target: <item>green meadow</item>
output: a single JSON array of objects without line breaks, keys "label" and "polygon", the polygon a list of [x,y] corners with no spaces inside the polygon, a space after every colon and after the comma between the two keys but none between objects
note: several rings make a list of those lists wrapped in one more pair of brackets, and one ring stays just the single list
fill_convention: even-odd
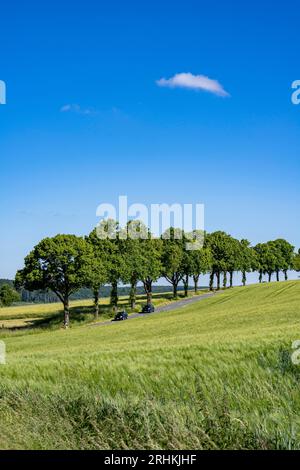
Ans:
[{"label": "green meadow", "polygon": [[[9,331],[5,328],[0,331],[0,339],[5,340],[7,351],[7,364],[0,366],[0,449],[300,449],[300,367],[291,362],[292,342],[300,338],[300,281],[290,281],[229,289],[197,303],[174,311],[151,315],[113,324],[94,326],[92,322],[76,322],[69,330],[41,327]],[[43,305],[0,309],[0,324],[6,321],[40,320],[53,314],[60,315],[58,305],[47,306]],[[82,301],[75,304],[77,314],[91,307]],[[157,299],[158,304],[167,299]]]}]

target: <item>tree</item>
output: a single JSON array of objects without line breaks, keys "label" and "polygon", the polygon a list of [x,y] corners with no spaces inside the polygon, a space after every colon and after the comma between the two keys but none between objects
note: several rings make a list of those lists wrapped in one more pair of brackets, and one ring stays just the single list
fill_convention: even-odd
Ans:
[{"label": "tree", "polygon": [[259,282],[262,282],[263,274],[268,274],[268,279],[270,283],[272,279],[272,275],[276,269],[276,259],[278,255],[278,252],[273,242],[268,242],[266,243],[260,243],[256,245],[254,249],[257,255],[257,264],[259,272]]},{"label": "tree", "polygon": [[18,292],[10,285],[6,284],[3,284],[0,289],[0,306],[2,306],[6,307],[10,306],[15,302],[21,301],[20,300],[20,296]]},{"label": "tree", "polygon": [[189,279],[191,275],[191,251],[187,251],[185,249],[183,253],[182,266],[183,275],[182,279],[184,288],[184,296],[188,298],[189,283]]},{"label": "tree", "polygon": [[182,264],[184,292],[186,298],[188,296],[189,282],[189,278],[192,277],[194,282],[194,291],[196,295],[198,292],[198,284],[200,275],[208,272],[211,267],[211,254],[209,250],[202,247],[203,245],[205,234],[202,230],[193,230],[192,232],[184,234],[183,239],[184,244],[183,247],[183,259]]},{"label": "tree", "polygon": [[257,258],[259,273],[259,281],[262,282],[262,278],[263,274],[268,274],[269,283],[272,279],[273,273],[276,273],[276,278],[278,282],[280,279],[280,271],[284,271],[285,279],[286,281],[288,277],[287,271],[292,268],[294,264],[294,247],[290,243],[283,239],[277,239],[277,240],[259,244],[254,248],[257,254]]},{"label": "tree", "polygon": [[194,291],[196,295],[198,292],[198,287],[199,279],[201,274],[205,274],[211,270],[212,262],[212,256],[209,248],[203,248],[205,247],[195,250],[185,251],[184,256],[183,264],[184,268],[183,268],[185,276],[192,276],[194,283]]},{"label": "tree", "polygon": [[230,260],[231,249],[233,245],[231,236],[222,231],[219,231],[206,235],[204,244],[205,248],[209,248],[211,252],[212,256],[212,264],[210,278],[210,290],[213,290],[214,280],[215,275],[217,279],[217,288],[219,291],[220,287],[221,273],[223,272],[225,275],[230,268],[229,262]]},{"label": "tree", "polygon": [[148,230],[148,237],[141,240],[141,249],[143,260],[143,264],[142,268],[141,278],[147,298],[147,305],[151,304],[152,300],[152,291],[153,283],[157,281],[161,277],[162,273],[162,265],[161,261],[162,249],[162,239],[153,237]]},{"label": "tree", "polygon": [[129,297],[131,309],[134,309],[136,304],[136,294],[138,281],[142,280],[145,274],[145,258],[143,250],[143,246],[142,240],[148,239],[148,229],[141,221],[133,220],[128,222],[125,232],[125,236],[122,245],[122,249],[126,264],[126,271],[123,276],[123,282],[129,282],[131,287]]},{"label": "tree", "polygon": [[[226,266],[226,270],[228,271],[229,275],[229,285],[231,289],[233,286],[233,276],[234,272],[239,270],[240,268],[240,263],[241,249],[239,240],[236,239],[230,236],[229,235],[227,239],[227,243]],[[226,287],[225,282],[222,287]],[[226,273],[224,273],[224,278],[225,280]]]},{"label": "tree", "polygon": [[184,268],[183,264],[184,260],[184,239],[182,231],[178,229],[170,228],[162,235],[162,274],[168,282],[172,284],[173,288],[173,298],[176,299],[177,297],[178,286],[179,282],[183,279],[184,275]]},{"label": "tree", "polygon": [[293,269],[297,271],[298,273],[300,270],[300,249],[299,249],[297,254],[294,257],[293,262],[293,266],[292,264]]},{"label": "tree", "polygon": [[39,243],[25,259],[25,268],[17,272],[16,279],[16,286],[31,290],[50,290],[56,294],[63,304],[64,308],[64,325],[67,329],[69,325],[69,299],[72,294],[85,285],[89,275],[90,267],[93,261],[93,252],[90,246],[83,238],[72,235],[58,235],[52,238],[46,238]]},{"label": "tree", "polygon": [[256,253],[253,248],[251,248],[249,240],[243,239],[239,242],[239,258],[238,262],[239,264],[239,268],[242,273],[242,280],[243,286],[245,286],[247,280],[246,273],[250,272],[256,269],[257,265],[257,260]]},{"label": "tree", "polygon": [[111,219],[106,220],[102,220],[96,229],[96,235],[99,240],[99,248],[105,255],[105,267],[107,280],[111,285],[110,303],[114,311],[116,311],[118,307],[118,283],[126,277],[126,264],[124,256],[123,242],[121,234],[122,233],[118,222]]},{"label": "tree", "polygon": [[86,280],[86,286],[92,289],[94,300],[94,306],[95,308],[94,313],[96,319],[99,315],[100,288],[107,282],[107,263],[108,265],[107,253],[105,250],[105,243],[97,237],[96,229],[95,228],[85,240],[90,244],[93,252],[93,261],[90,267],[89,272],[88,278]]},{"label": "tree", "polygon": [[182,265],[182,269],[183,275],[182,279],[184,288],[184,296],[188,298],[189,284],[189,279],[191,275],[191,262],[190,251],[188,251],[184,250],[183,254]]},{"label": "tree", "polygon": [[277,250],[277,258],[276,267],[277,281],[279,281],[279,271],[283,271],[286,280],[288,280],[288,270],[292,269],[293,265],[294,255],[294,249],[296,248],[284,239],[278,239],[273,242]]},{"label": "tree", "polygon": [[[193,236],[193,233],[189,234],[184,234],[184,240],[182,264],[182,269],[183,275],[182,279],[184,288],[184,296],[188,298],[189,283],[189,279],[192,274],[191,271],[191,255],[192,249],[187,249],[187,246],[191,247],[195,246],[193,244],[194,240],[189,237],[189,235]],[[189,245],[186,244],[189,243]]]}]

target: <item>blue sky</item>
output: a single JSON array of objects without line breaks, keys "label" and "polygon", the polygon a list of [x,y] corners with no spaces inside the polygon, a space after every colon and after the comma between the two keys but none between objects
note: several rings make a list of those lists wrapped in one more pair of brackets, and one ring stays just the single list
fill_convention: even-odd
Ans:
[{"label": "blue sky", "polygon": [[[204,203],[206,208],[206,230],[222,229],[237,237],[246,237],[254,243],[283,236],[300,248],[299,217],[299,161],[300,107],[291,104],[291,83],[300,78],[299,56],[300,50],[299,34],[300,6],[298,1],[273,2],[201,1],[84,1],[5,2],[1,7],[1,49],[0,78],[7,84],[7,105],[0,105],[0,150],[1,162],[0,185],[1,216],[0,249],[0,277],[13,277],[17,269],[22,267],[24,257],[41,238],[59,233],[87,234],[96,223],[96,207],[103,202],[116,203],[119,195],[128,194],[129,203]],[[217,81],[231,96],[225,97],[210,92],[178,87],[159,86],[156,81],[169,78],[181,73],[205,76]]]}]

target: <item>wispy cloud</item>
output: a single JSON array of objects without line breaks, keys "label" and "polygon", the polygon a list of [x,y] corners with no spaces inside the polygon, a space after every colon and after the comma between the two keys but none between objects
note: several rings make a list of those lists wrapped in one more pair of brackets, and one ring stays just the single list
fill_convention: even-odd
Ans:
[{"label": "wispy cloud", "polygon": [[194,75],[191,73],[179,73],[168,79],[162,78],[156,81],[157,85],[162,87],[177,88],[186,88],[195,90],[199,90],[209,92],[222,97],[229,97],[229,94],[217,80],[210,79],[206,76],[202,75]]},{"label": "wispy cloud", "polygon": [[60,112],[65,113],[70,112],[83,115],[92,115],[97,114],[97,111],[92,108],[84,108],[82,107],[78,104],[66,104],[60,108]]}]

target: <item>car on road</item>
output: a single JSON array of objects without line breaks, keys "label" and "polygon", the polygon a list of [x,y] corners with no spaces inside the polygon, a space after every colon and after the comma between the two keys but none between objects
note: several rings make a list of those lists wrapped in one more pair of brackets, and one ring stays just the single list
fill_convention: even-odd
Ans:
[{"label": "car on road", "polygon": [[153,313],[155,310],[155,308],[153,304],[147,304],[143,306],[141,314],[142,313]]},{"label": "car on road", "polygon": [[125,311],[121,311],[117,313],[112,321],[123,321],[128,319],[128,313],[124,310]]}]

